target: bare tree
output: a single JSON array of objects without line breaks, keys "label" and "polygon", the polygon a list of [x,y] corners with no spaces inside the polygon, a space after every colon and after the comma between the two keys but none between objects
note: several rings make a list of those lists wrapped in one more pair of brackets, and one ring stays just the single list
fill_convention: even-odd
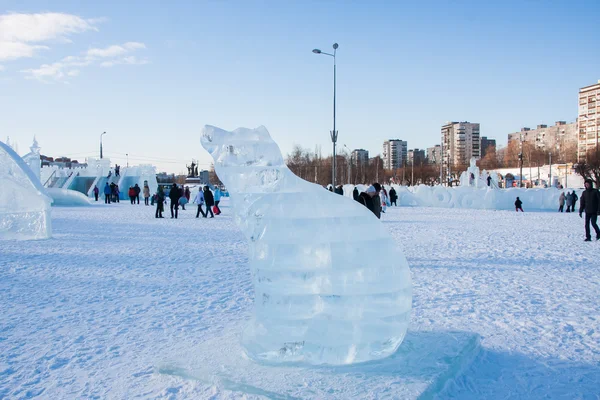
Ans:
[{"label": "bare tree", "polygon": [[580,163],[576,164],[575,169],[576,173],[583,177],[585,179],[591,179],[595,184],[597,188],[600,183],[600,154],[595,150],[591,150],[587,153],[585,161]]}]

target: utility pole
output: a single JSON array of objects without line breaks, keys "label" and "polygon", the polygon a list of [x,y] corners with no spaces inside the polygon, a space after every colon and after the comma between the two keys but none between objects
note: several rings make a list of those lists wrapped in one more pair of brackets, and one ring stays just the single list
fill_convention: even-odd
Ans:
[{"label": "utility pole", "polygon": [[522,173],[523,169],[523,136],[524,135],[520,134],[520,151],[519,155],[520,163],[520,176],[519,187],[522,188],[523,186],[522,181],[523,177]]}]

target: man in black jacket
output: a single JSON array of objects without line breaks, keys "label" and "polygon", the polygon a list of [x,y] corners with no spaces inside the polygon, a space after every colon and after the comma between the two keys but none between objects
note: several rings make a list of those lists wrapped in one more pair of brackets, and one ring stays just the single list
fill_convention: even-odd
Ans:
[{"label": "man in black jacket", "polygon": [[590,178],[585,181],[585,189],[581,195],[580,200],[580,205],[579,216],[581,217],[584,210],[586,214],[585,223],[585,229],[586,237],[585,241],[591,241],[590,222],[596,233],[596,240],[600,240],[600,230],[597,224],[598,213],[600,215],[600,192],[596,189],[593,188],[593,182]]},{"label": "man in black jacket", "polygon": [[214,214],[212,208],[215,204],[214,199],[214,197],[208,186],[204,186],[204,197],[207,211],[206,212],[204,216],[205,219],[210,211],[211,217],[209,218],[214,218]]},{"label": "man in black jacket", "polygon": [[179,199],[181,196],[181,192],[179,188],[178,189],[177,184],[173,183],[171,189],[169,193],[170,203],[171,218],[173,218],[177,219],[178,217]]},{"label": "man in black jacket", "polygon": [[389,192],[390,201],[390,205],[392,204],[395,206],[397,206],[396,201],[397,203],[397,194],[394,188],[392,187]]}]

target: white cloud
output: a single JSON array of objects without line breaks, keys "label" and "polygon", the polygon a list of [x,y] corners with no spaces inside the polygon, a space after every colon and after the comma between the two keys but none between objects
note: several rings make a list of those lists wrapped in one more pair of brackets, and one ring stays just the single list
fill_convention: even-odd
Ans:
[{"label": "white cloud", "polygon": [[103,49],[97,48],[92,48],[87,51],[87,56],[91,58],[107,58],[119,56],[138,49],[145,49],[146,47],[143,43],[135,42],[128,42],[122,45],[113,45]]},{"label": "white cloud", "polygon": [[80,33],[91,30],[98,30],[95,26],[100,20],[84,19],[78,16],[64,13],[49,13],[27,14],[12,13],[0,15],[0,60],[14,60],[20,58],[33,57],[38,50],[47,50],[48,46],[38,44],[50,41],[70,42],[69,35]]},{"label": "white cloud", "polygon": [[121,45],[114,45],[101,49],[97,48],[91,49],[85,52],[80,56],[69,56],[64,58],[59,62],[51,64],[44,64],[40,68],[21,70],[21,72],[25,74],[27,79],[36,79],[46,83],[50,81],[62,81],[68,77],[74,77],[80,75],[80,68],[83,67],[94,65],[103,59],[106,60],[99,63],[99,67],[110,67],[121,64],[134,65],[142,65],[150,62],[146,59],[139,59],[132,55],[125,56],[126,54],[146,47],[143,43],[135,42],[128,42]]}]

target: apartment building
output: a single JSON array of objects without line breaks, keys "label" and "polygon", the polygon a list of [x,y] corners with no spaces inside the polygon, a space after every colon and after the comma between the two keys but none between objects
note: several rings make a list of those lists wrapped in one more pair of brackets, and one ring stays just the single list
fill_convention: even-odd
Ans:
[{"label": "apartment building", "polygon": [[508,134],[508,142],[515,141],[519,142],[522,138],[523,142],[528,142],[545,151],[556,152],[562,153],[570,149],[574,150],[577,146],[578,137],[577,130],[577,123],[567,123],[564,121],[557,121],[554,126],[548,126],[544,124],[537,125],[536,129],[531,129],[528,127],[524,127],[518,132]]},{"label": "apartment building", "polygon": [[599,146],[600,132],[600,112],[597,106],[600,101],[600,79],[597,84],[584,87],[579,89],[578,128],[578,161],[585,161],[587,152],[600,150]]},{"label": "apartment building", "polygon": [[425,162],[425,150],[416,149],[412,149],[408,151],[407,159],[408,165],[412,165],[419,166],[424,164]]},{"label": "apartment building", "polygon": [[397,139],[391,139],[383,142],[383,165],[384,169],[395,169],[400,168],[406,163],[407,159],[407,142]]},{"label": "apartment building", "polygon": [[367,150],[361,149],[356,149],[352,151],[351,156],[351,161],[353,165],[368,165],[369,159],[369,153]]},{"label": "apartment building", "polygon": [[481,158],[483,158],[486,154],[486,150],[491,146],[496,147],[496,140],[494,139],[490,139],[485,136],[481,136],[481,144],[480,148]]},{"label": "apartment building", "polygon": [[426,157],[428,165],[429,164],[438,164],[438,166],[441,162],[441,154],[442,156],[441,149],[441,145],[435,145],[435,146],[427,148],[427,152]]},{"label": "apartment building", "polygon": [[480,159],[481,154],[480,151],[480,123],[472,123],[466,122],[448,122],[442,126],[441,132],[441,136],[443,148],[443,152],[442,156],[445,164],[460,165],[468,165],[471,158]]}]

